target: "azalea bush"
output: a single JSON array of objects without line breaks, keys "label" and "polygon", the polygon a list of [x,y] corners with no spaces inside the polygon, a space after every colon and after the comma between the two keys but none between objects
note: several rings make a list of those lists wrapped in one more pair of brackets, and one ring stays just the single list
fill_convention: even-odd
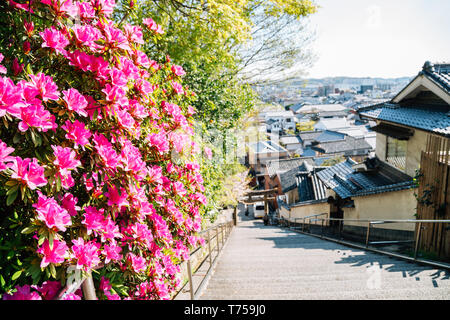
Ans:
[{"label": "azalea bush", "polygon": [[[163,37],[163,29],[148,16],[138,26],[112,20],[116,4],[114,0],[51,0],[17,1],[9,0],[0,4],[0,74],[0,288],[3,299],[83,299],[82,290],[62,290],[75,279],[92,275],[98,299],[169,299],[180,284],[180,264],[188,258],[189,250],[203,242],[197,234],[201,227],[206,200],[200,166],[203,150],[193,139],[194,93],[182,85],[184,70],[159,52],[154,52],[155,57],[145,54],[142,47]],[[123,13],[132,14],[133,2],[125,1],[119,5]]]}]

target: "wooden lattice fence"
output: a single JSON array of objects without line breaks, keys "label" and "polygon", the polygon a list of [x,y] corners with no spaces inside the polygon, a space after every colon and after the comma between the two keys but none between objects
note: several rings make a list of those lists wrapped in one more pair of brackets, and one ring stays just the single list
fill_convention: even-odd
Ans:
[{"label": "wooden lattice fence", "polygon": [[[418,203],[417,208],[417,219],[447,220],[450,219],[450,139],[445,137],[429,135],[425,151],[422,151],[421,156],[419,182],[419,186],[417,192]],[[443,258],[450,259],[450,224],[437,223],[427,223],[423,225],[420,243],[420,249],[426,252],[434,253]]]}]

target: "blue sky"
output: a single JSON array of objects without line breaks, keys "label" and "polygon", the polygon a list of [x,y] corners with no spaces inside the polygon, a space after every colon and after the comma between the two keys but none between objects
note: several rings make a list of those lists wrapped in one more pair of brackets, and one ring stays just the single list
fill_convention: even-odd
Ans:
[{"label": "blue sky", "polygon": [[310,27],[317,35],[311,47],[318,57],[314,65],[309,71],[307,77],[348,76],[392,77],[413,76],[417,74],[426,60],[434,62],[450,61],[450,19],[448,15],[450,11],[450,0],[314,0],[321,7],[317,13],[308,18]]}]

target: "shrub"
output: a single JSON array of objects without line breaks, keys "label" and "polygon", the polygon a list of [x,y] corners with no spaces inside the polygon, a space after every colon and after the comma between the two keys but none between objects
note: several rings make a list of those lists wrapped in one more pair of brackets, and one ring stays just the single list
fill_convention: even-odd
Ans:
[{"label": "shrub", "polygon": [[[155,62],[140,49],[148,41],[157,41],[163,31],[150,18],[144,19],[142,26],[114,23],[111,18],[116,7],[115,0],[37,0],[24,3],[10,0],[0,5],[0,18],[4,23],[0,30],[1,57],[0,104],[0,181],[0,283],[4,299],[53,299],[74,278],[93,274],[99,299],[168,299],[179,284],[180,263],[188,258],[188,251],[203,241],[195,234],[200,230],[203,207],[206,203],[198,159],[202,150],[192,141],[194,108],[189,104],[194,93],[182,86],[183,70],[168,58]],[[81,291],[68,290],[63,299],[81,299]],[[131,5],[122,5],[121,10],[133,10]]]}]

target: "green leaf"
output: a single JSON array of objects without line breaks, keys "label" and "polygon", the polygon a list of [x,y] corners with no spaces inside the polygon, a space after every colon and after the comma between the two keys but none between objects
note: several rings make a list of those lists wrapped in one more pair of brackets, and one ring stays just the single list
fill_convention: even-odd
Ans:
[{"label": "green leaf", "polygon": [[0,275],[0,283],[1,287],[4,287],[6,283],[2,275]]},{"label": "green leaf", "polygon": [[54,234],[51,230],[49,233],[49,247],[51,251],[53,249],[54,235]]},{"label": "green leaf", "polygon": [[23,234],[28,234],[32,233],[35,229],[34,227],[28,227],[24,228],[21,232]]},{"label": "green leaf", "polygon": [[14,280],[15,280],[20,277],[21,273],[22,275],[22,270],[18,270],[20,271],[16,271],[13,275],[11,279]]},{"label": "green leaf", "polygon": [[13,192],[17,192],[17,191],[19,187],[19,186],[20,185],[16,184],[10,188],[7,192],[6,194],[9,195],[13,193]]},{"label": "green leaf", "polygon": [[57,276],[55,266],[52,264],[50,264],[50,272],[52,277],[56,279],[56,274]]},{"label": "green leaf", "polygon": [[6,202],[6,205],[9,206],[14,202],[17,197],[18,193],[18,192],[17,188],[16,191],[8,195]]}]

